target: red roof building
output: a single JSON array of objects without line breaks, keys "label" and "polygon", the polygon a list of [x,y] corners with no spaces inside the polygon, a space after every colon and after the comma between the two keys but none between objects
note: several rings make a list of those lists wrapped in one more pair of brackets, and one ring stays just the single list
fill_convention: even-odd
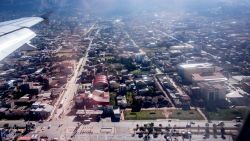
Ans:
[{"label": "red roof building", "polygon": [[93,86],[96,88],[104,88],[108,86],[108,81],[107,76],[103,75],[97,75],[93,81]]},{"label": "red roof building", "polygon": [[17,139],[19,141],[30,141],[31,139],[31,137],[29,136],[22,136]]},{"label": "red roof building", "polygon": [[90,108],[96,105],[100,105],[105,106],[110,104],[110,97],[109,92],[107,92],[100,90],[94,90],[94,91],[90,93],[91,92],[87,93],[89,92],[82,94],[78,95],[75,99],[76,105],[78,108],[83,108],[84,106],[88,106],[86,107]]},{"label": "red roof building", "polygon": [[110,97],[109,92],[105,92],[100,90],[94,90],[92,93],[92,95],[89,95],[89,99],[90,97],[96,105],[109,105],[110,99]]}]

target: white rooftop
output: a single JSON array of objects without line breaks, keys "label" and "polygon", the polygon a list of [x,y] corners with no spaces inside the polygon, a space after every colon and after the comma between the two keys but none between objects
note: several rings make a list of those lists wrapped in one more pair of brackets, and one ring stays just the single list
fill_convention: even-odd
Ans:
[{"label": "white rooftop", "polygon": [[232,76],[233,79],[237,81],[245,81],[250,80],[250,76],[238,75],[236,76]]},{"label": "white rooftop", "polygon": [[179,67],[184,68],[190,68],[203,67],[210,67],[214,65],[210,63],[193,63],[191,64],[179,64]]},{"label": "white rooftop", "polygon": [[228,98],[242,98],[243,96],[237,91],[232,91],[234,92],[231,92],[225,96]]},{"label": "white rooftop", "polygon": [[176,46],[171,46],[170,49],[175,50],[189,49],[193,49],[194,47],[190,45],[174,45]]}]

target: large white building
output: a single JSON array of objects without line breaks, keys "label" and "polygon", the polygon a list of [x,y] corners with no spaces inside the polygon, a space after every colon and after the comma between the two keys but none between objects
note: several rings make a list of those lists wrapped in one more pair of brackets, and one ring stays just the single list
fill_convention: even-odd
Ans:
[{"label": "large white building", "polygon": [[215,71],[215,66],[214,68],[213,64],[209,63],[195,63],[191,64],[180,64],[176,67],[178,67],[178,71],[180,75],[184,78],[184,80],[188,82],[192,82],[192,75],[196,73],[200,74],[203,73],[214,73]]}]

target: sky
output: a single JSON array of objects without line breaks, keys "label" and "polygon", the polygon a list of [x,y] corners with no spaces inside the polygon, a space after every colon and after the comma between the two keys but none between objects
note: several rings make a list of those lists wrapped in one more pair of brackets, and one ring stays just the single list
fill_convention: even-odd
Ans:
[{"label": "sky", "polygon": [[244,8],[250,8],[250,0],[0,0],[0,12],[18,13],[19,11],[26,12],[27,14],[31,13],[43,12],[47,10],[51,10],[57,11],[64,10],[68,10],[69,13],[77,9],[83,12],[98,15],[114,16],[119,15],[127,15],[145,11],[151,12],[156,11],[182,11],[180,12],[187,11],[195,11],[199,12],[201,11],[205,11],[209,9],[225,7],[224,9],[228,9],[232,11]]}]

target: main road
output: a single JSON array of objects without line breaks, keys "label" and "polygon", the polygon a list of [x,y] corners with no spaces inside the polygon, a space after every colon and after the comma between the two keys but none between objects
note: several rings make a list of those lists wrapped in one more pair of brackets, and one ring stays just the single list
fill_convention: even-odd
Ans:
[{"label": "main road", "polygon": [[[134,134],[133,128],[136,128],[136,125],[142,126],[145,124],[153,122],[156,127],[161,123],[163,127],[178,128],[177,130],[181,132],[184,131],[190,131],[196,136],[194,140],[202,139],[204,132],[205,124],[208,123],[204,120],[198,120],[194,121],[186,120],[171,120],[167,119],[157,120],[148,120],[150,121],[142,120],[138,121],[133,120],[129,120],[118,122],[111,122],[105,119],[100,122],[93,122],[86,125],[82,124],[78,124],[78,122],[73,122],[73,116],[66,116],[65,118],[60,120],[56,121],[45,122],[37,126],[37,130],[35,132],[41,135],[46,135],[50,138],[56,138],[62,141],[66,141],[70,139],[77,141],[83,140],[87,141],[92,140],[120,140],[120,139],[128,141],[129,140],[143,140],[136,137],[131,136]],[[225,127],[227,129],[233,129],[231,130],[226,130],[227,133],[235,132],[240,128],[233,126],[237,123],[234,121],[224,121]],[[213,121],[209,124],[211,136],[208,140],[223,140],[219,137],[216,139],[212,137],[213,131],[213,124],[219,124],[221,121]],[[220,127],[217,128],[219,135],[220,133]],[[231,139],[228,135],[227,140]],[[187,128],[187,125],[192,126]],[[192,122],[194,124],[189,124]]]},{"label": "main road", "polygon": [[[67,83],[64,89],[65,91],[59,96],[58,100],[55,105],[50,117],[49,116],[48,120],[52,120],[60,118],[68,112],[73,104],[73,98],[77,91],[78,85],[76,82],[77,79],[79,74],[82,72],[82,69],[85,65],[87,61],[88,53],[91,47],[93,39],[92,39],[88,37],[90,40],[90,42],[87,48],[86,53],[80,60],[74,70],[73,75]],[[85,34],[84,37],[87,35],[90,35],[87,33],[93,32],[91,31],[95,28],[96,24],[93,24]]]}]

